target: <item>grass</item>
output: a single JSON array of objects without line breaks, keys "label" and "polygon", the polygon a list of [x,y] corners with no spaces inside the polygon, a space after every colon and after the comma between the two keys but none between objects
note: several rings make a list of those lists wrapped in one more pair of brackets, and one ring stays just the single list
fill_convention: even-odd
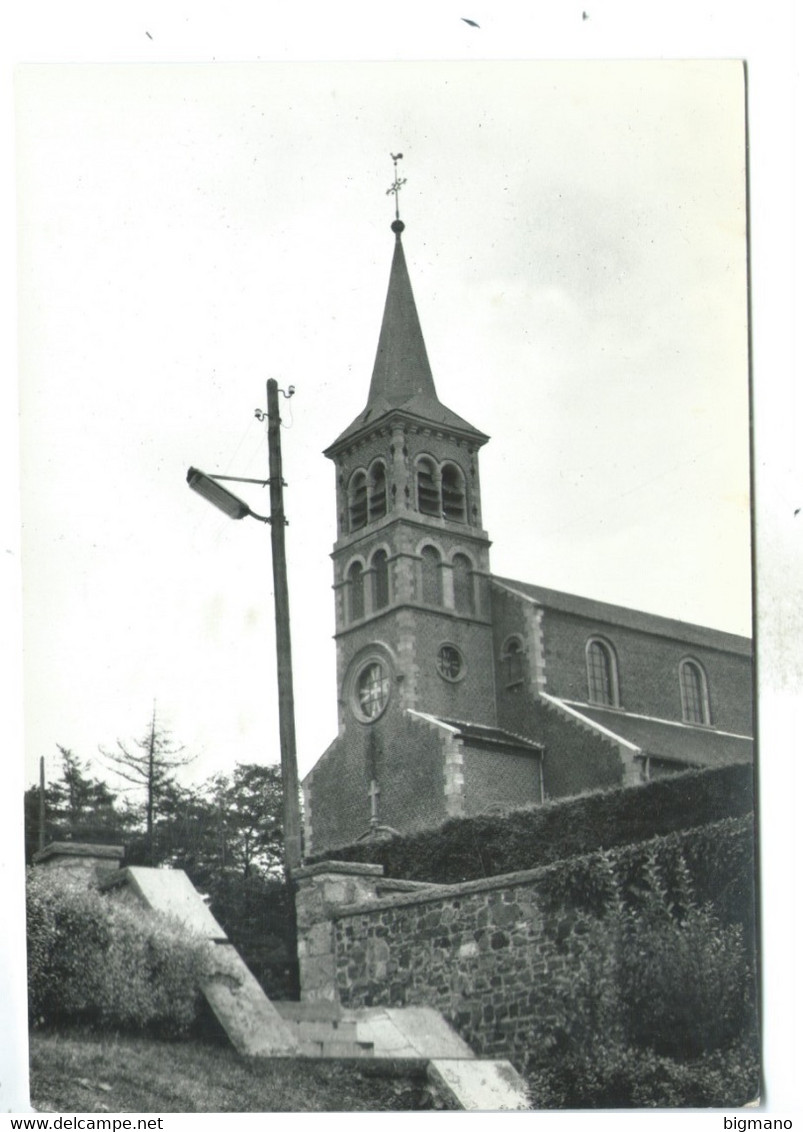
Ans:
[{"label": "grass", "polygon": [[145,1037],[79,1030],[61,1031],[35,1031],[30,1036],[31,1102],[36,1111],[62,1113],[135,1113],[405,1111],[436,1107],[420,1068],[415,1066],[380,1074],[378,1065],[320,1060],[243,1058],[224,1046],[197,1041],[161,1041]]}]

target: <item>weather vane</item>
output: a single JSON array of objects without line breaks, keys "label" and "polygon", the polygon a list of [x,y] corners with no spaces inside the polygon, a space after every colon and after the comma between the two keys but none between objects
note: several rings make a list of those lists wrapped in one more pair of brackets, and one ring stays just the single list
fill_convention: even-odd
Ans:
[{"label": "weather vane", "polygon": [[398,195],[401,188],[406,182],[406,178],[398,178],[397,162],[403,158],[403,154],[399,153],[390,155],[394,165],[394,181],[391,187],[386,191],[386,195],[394,194],[395,198],[395,215],[397,222],[399,219]]}]

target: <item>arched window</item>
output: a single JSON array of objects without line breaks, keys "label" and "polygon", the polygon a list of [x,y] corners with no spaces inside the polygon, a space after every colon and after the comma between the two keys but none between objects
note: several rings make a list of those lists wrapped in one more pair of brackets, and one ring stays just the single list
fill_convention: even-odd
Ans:
[{"label": "arched window", "polygon": [[369,521],[374,521],[386,515],[387,511],[387,486],[385,468],[381,462],[377,462],[371,469],[370,476],[370,486],[368,502]]},{"label": "arched window", "polygon": [[466,494],[464,477],[462,471],[457,465],[450,463],[444,463],[441,472],[442,494],[442,507],[443,517],[450,520],[465,523],[467,519]]},{"label": "arched window", "polygon": [[458,554],[453,557],[453,580],[455,611],[462,613],[473,613],[475,609],[474,594],[474,580],[471,561],[464,555]]},{"label": "arched window", "polygon": [[685,722],[705,725],[710,723],[710,710],[708,698],[706,677],[703,668],[695,661],[689,659],[682,662],[679,669],[682,717]]},{"label": "arched window", "polygon": [[368,516],[368,491],[367,476],[365,470],[358,470],[352,477],[349,485],[348,498],[349,531],[357,531],[366,525]]},{"label": "arched window", "polygon": [[385,608],[389,603],[389,575],[388,556],[386,552],[380,549],[374,555],[372,559],[373,579],[373,607],[375,611]]},{"label": "arched window", "polygon": [[416,486],[418,511],[423,514],[437,517],[441,516],[440,494],[437,471],[434,461],[427,457],[423,457],[418,460]]},{"label": "arched window", "polygon": [[613,650],[608,643],[599,639],[592,639],[587,644],[586,651],[589,698],[590,703],[614,706],[618,706],[618,690],[615,657]]},{"label": "arched window", "polygon": [[348,620],[352,622],[363,617],[364,612],[363,571],[360,562],[354,562],[349,568],[347,575]]},{"label": "arched window", "polygon": [[442,591],[441,560],[439,552],[432,546],[425,546],[421,553],[421,577],[422,581],[421,596],[424,603],[432,605],[442,605],[443,601]]},{"label": "arched window", "polygon": [[512,637],[505,642],[502,652],[502,661],[505,687],[511,687],[522,683],[524,676],[524,655],[521,642],[517,637]]}]

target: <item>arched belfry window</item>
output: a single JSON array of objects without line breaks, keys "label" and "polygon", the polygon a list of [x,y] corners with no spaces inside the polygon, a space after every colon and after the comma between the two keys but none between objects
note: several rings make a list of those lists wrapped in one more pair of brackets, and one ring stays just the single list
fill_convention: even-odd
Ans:
[{"label": "arched belfry window", "polygon": [[376,551],[371,561],[373,573],[373,607],[376,612],[388,606],[390,597],[389,588],[389,569],[388,556],[385,550],[381,549]]},{"label": "arched belfry window", "polygon": [[435,547],[428,545],[421,550],[421,599],[426,604],[442,606],[443,600],[441,561],[441,556]]},{"label": "arched belfry window", "polygon": [[384,517],[387,513],[387,484],[385,468],[381,462],[377,462],[371,467],[369,481],[368,504],[368,516],[370,522]]},{"label": "arched belfry window", "polygon": [[587,642],[586,651],[589,701],[594,704],[618,706],[619,702],[618,684],[615,655],[611,646],[604,639],[594,638]]},{"label": "arched belfry window", "polygon": [[442,466],[441,473],[442,499],[442,511],[443,517],[449,520],[465,523],[467,519],[467,511],[465,481],[462,471],[456,464],[446,463]]},{"label": "arched belfry window", "polygon": [[456,554],[453,559],[453,581],[455,610],[460,613],[474,613],[475,609],[474,590],[474,578],[472,564],[466,555]]},{"label": "arched belfry window", "polygon": [[690,659],[682,661],[679,670],[682,717],[685,722],[696,724],[706,725],[710,723],[710,710],[706,678],[704,670],[699,663]]},{"label": "arched belfry window", "polygon": [[348,503],[349,531],[353,532],[365,526],[368,520],[368,481],[366,471],[358,470],[351,478],[348,490]]},{"label": "arched belfry window", "polygon": [[440,492],[438,472],[434,461],[428,457],[420,457],[416,466],[416,494],[418,511],[422,514],[437,517],[441,516]]},{"label": "arched belfry window", "polygon": [[502,650],[502,662],[504,683],[507,688],[522,684],[524,677],[524,654],[521,640],[517,637],[511,637],[505,643]]},{"label": "arched belfry window", "polygon": [[347,571],[347,592],[348,620],[352,622],[363,617],[365,612],[363,580],[363,569],[360,562],[354,561]]}]

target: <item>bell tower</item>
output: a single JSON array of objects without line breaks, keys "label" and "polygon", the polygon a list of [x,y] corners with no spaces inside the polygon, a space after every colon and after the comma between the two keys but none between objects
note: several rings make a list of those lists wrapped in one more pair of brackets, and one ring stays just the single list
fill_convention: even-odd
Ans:
[{"label": "bell tower", "polygon": [[406,710],[493,725],[496,721],[490,615],[488,537],[483,528],[478,453],[489,437],[439,402],[411,287],[402,241],[405,225],[398,217],[398,190],[404,182],[396,177],[391,191],[396,197],[393,258],[377,352],[365,408],[324,452],[336,466],[337,538],[333,551],[340,737],[363,747],[367,761],[376,760],[391,740],[388,729]]}]

